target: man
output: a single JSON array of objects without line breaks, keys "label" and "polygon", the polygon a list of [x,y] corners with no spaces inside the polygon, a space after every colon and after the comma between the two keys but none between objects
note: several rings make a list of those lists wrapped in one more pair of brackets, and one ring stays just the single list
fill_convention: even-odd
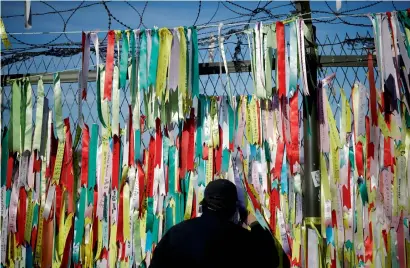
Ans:
[{"label": "man", "polygon": [[[205,267],[209,268],[218,267],[279,267],[279,259],[275,241],[269,232],[262,228],[253,215],[248,215],[248,222],[251,232],[232,221],[237,209],[237,193],[235,185],[226,179],[219,179],[209,183],[205,190],[202,206],[202,216],[191,220],[185,221],[171,228],[162,239],[154,251],[150,267],[154,268],[173,267]],[[290,267],[289,260],[283,252],[283,267]]]}]

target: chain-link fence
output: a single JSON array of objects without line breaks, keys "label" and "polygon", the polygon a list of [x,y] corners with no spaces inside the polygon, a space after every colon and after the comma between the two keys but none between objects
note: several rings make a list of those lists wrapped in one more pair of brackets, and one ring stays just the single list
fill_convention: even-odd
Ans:
[{"label": "chain-link fence", "polygon": [[[374,50],[372,34],[368,32],[366,36],[359,35],[353,36],[326,35],[325,39],[317,40],[317,50],[319,67],[318,72],[318,80],[335,72],[336,76],[328,88],[329,101],[338,125],[340,116],[340,88],[344,89],[350,101],[351,89],[355,81],[359,81],[368,88],[367,71],[367,54]],[[247,35],[241,32],[226,36],[224,41],[226,57],[229,64],[229,76],[232,92],[236,95],[246,95],[253,94],[253,81],[249,66],[250,55]],[[217,39],[207,38],[205,42],[200,42],[199,52],[200,74],[200,93],[207,95],[226,95],[226,86],[227,76],[224,72],[220,75],[220,66],[224,70]],[[9,63],[2,67],[3,80],[8,75],[29,75],[45,73],[63,72],[69,70],[79,70],[81,66],[81,49],[77,53],[65,57],[60,57],[44,55],[34,56]],[[62,82],[63,118],[70,118],[71,130],[75,133],[79,115],[78,103],[79,83],[73,81],[66,83]],[[98,123],[96,96],[96,83],[91,81],[88,85],[87,99],[83,101],[82,110],[85,123],[89,124]],[[9,83],[3,81],[2,127],[8,126],[10,120],[11,104],[11,87]],[[129,85],[120,94],[120,123],[123,127],[128,117],[128,108],[131,102],[130,98]],[[46,84],[44,90],[51,110],[53,108],[53,84]],[[37,86],[35,82],[32,86],[33,94],[33,112],[35,113],[37,90]],[[303,122],[302,98],[299,99],[300,122]],[[93,70],[96,63],[95,53],[92,53],[90,64]],[[100,62],[105,62],[105,50],[100,50]],[[276,73],[272,71],[272,86],[275,87]],[[301,147],[303,147],[303,130],[301,125]],[[303,162],[303,149],[300,149],[301,155]],[[377,68],[375,68],[375,76],[377,81]],[[143,102],[140,111],[144,113]],[[101,36],[101,40],[105,37]]]}]

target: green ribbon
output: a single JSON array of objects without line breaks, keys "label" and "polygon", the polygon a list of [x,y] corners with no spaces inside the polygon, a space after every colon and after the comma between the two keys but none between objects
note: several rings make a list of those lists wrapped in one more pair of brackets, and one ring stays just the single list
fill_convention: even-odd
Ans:
[{"label": "green ribbon", "polygon": [[25,132],[24,147],[24,151],[31,151],[32,141],[32,128],[33,130],[32,123],[32,107],[33,109],[32,102],[32,90],[31,83],[27,80],[25,84],[26,89],[26,110],[24,111],[26,115],[25,120]]},{"label": "green ribbon", "polygon": [[168,167],[169,151],[169,143],[170,141],[168,137],[164,136],[163,139],[163,161],[164,165],[167,165]]},{"label": "green ribbon", "polygon": [[80,125],[77,125],[75,139],[74,137],[73,148],[74,150],[77,149],[81,136],[82,132],[82,129]]},{"label": "green ribbon", "polygon": [[[165,220],[165,230],[163,231],[167,232],[173,225],[173,220],[174,222],[173,215],[173,208],[169,205],[166,207]],[[169,204],[170,198],[171,200],[172,198],[170,194],[169,194],[166,199],[165,203],[168,204]]]},{"label": "green ribbon", "polygon": [[134,136],[134,149],[135,147],[134,154],[134,158],[135,162],[139,160],[140,160],[141,141],[141,132],[139,129],[135,131]]},{"label": "green ribbon", "polygon": [[223,148],[222,161],[222,172],[228,172],[229,165],[230,153],[229,149],[225,148],[224,150]]},{"label": "green ribbon", "polygon": [[34,151],[35,150],[40,151],[42,131],[43,120],[43,116],[44,96],[44,89],[42,77],[40,77],[37,87],[37,98],[36,117],[36,121],[33,142],[32,150]]},{"label": "green ribbon", "polygon": [[21,130],[20,125],[21,115],[20,117],[21,112],[20,108],[21,102],[21,91],[20,86],[18,81],[14,81],[12,87],[12,105],[11,110],[12,116],[12,120],[11,124],[12,132],[13,133],[11,139],[12,145],[11,150],[13,153],[17,152],[21,152],[20,143],[20,132]]},{"label": "green ribbon", "polygon": [[362,180],[364,181],[360,184],[359,189],[361,196],[362,201],[363,203],[363,207],[367,202],[368,204],[368,197],[366,184],[364,180]]},{"label": "green ribbon", "polygon": [[205,186],[206,182],[206,161],[201,158],[203,157],[199,158],[198,171],[198,186]]},{"label": "green ribbon", "polygon": [[9,152],[8,147],[9,137],[9,133],[10,131],[6,128],[3,130],[5,131],[4,138],[3,136],[1,147],[2,145],[1,152],[2,157],[1,160],[1,187],[5,186],[6,182],[7,175],[8,159]]},{"label": "green ribbon", "polygon": [[265,158],[267,162],[272,162],[270,152],[269,144],[266,139],[264,142],[265,156]]},{"label": "green ribbon", "polygon": [[234,125],[237,120],[234,119],[236,119],[234,113],[234,111],[231,105],[229,103],[227,104],[228,108],[228,114],[229,132],[229,142],[232,143],[234,142]]},{"label": "green ribbon", "polygon": [[35,203],[34,202],[33,213],[33,219],[32,226],[38,226],[38,218],[39,208],[39,204]]},{"label": "green ribbon", "polygon": [[120,88],[124,90],[125,90],[126,85],[127,73],[128,63],[129,45],[127,35],[128,34],[124,31],[122,31],[122,47],[120,63]]},{"label": "green ribbon", "polygon": [[155,28],[151,30],[151,53],[149,69],[148,80],[148,87],[155,86],[157,74],[158,59],[159,53],[159,38],[158,29]]},{"label": "green ribbon", "polygon": [[102,64],[101,66],[97,66],[97,101],[96,99],[97,105],[97,109],[98,115],[100,122],[103,126],[105,128],[107,127],[103,117],[102,109],[101,104],[102,100],[101,91],[101,85],[104,85],[104,81],[101,81],[101,77],[103,76],[103,70],[104,68]]},{"label": "green ribbon", "polygon": [[171,146],[170,148],[169,146],[169,158],[168,156],[169,162],[169,188],[168,192],[171,194],[175,193],[175,158],[176,148],[175,146]]},{"label": "green ribbon", "polygon": [[94,189],[96,181],[97,156],[98,135],[99,129],[98,124],[93,124],[91,130],[91,135],[89,147],[89,156],[88,177],[88,193],[87,197],[88,205],[93,205],[94,201]]},{"label": "green ribbon", "polygon": [[408,12],[406,11],[399,11],[398,13],[397,11],[398,18],[403,27],[406,38],[405,39],[405,44],[408,55],[410,58],[410,19],[408,16]]},{"label": "green ribbon", "polygon": [[135,106],[136,98],[136,93],[137,89],[136,78],[137,75],[136,70],[136,55],[135,38],[135,34],[132,33],[130,38],[131,54],[131,82],[130,86],[131,98],[131,103],[133,108]]},{"label": "green ribbon", "polygon": [[54,106],[56,125],[57,135],[58,139],[60,142],[64,141],[65,137],[64,132],[64,126],[62,112],[62,103],[61,92],[60,77],[59,73],[55,73],[54,76],[53,82],[54,88]]},{"label": "green ribbon", "polygon": [[148,197],[147,200],[147,212],[146,225],[146,229],[147,233],[149,231],[153,232],[154,218],[153,201],[153,197]]},{"label": "green ribbon", "polygon": [[191,81],[192,85],[192,96],[194,97],[198,97],[199,95],[199,73],[198,54],[199,54],[198,47],[197,28],[194,26],[191,27],[191,34],[192,54],[192,77]]},{"label": "green ribbon", "polygon": [[[87,192],[85,187],[81,187],[80,199],[79,208],[77,212],[77,221],[75,221],[75,236],[74,243],[79,247],[82,241],[83,236],[84,232],[84,222],[85,210],[86,196]],[[72,252],[77,254],[73,254],[74,262],[78,264],[79,260],[78,252],[74,251]]]},{"label": "green ribbon", "polygon": [[154,216],[153,229],[152,236],[152,240],[154,244],[158,244],[158,238],[159,222],[159,218],[156,216]]},{"label": "green ribbon", "polygon": [[139,68],[138,66],[139,77],[138,81],[139,83],[139,89],[143,89],[145,92],[147,89],[147,44],[146,31],[142,29],[140,38],[141,40],[140,50],[139,61]]}]

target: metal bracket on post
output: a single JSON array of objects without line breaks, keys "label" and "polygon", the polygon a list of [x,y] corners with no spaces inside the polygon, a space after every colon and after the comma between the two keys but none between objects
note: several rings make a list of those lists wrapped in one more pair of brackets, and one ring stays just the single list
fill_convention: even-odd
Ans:
[{"label": "metal bracket on post", "polygon": [[[304,19],[308,30],[305,32],[307,73],[308,77],[309,96],[304,96],[303,104],[304,130],[304,171],[302,205],[303,203],[304,233],[304,258],[306,266],[308,259],[307,244],[309,240],[307,229],[313,227],[320,233],[321,214],[320,203],[320,187],[315,187],[313,180],[311,177],[312,172],[320,170],[319,161],[319,141],[317,107],[315,103],[317,102],[317,92],[316,88],[317,82],[317,67],[318,67],[316,51],[316,39],[315,28],[312,24],[311,17],[310,1],[295,1],[298,14]],[[324,264],[323,259],[318,262]],[[319,247],[319,251],[323,250]],[[322,238],[318,237],[319,241]],[[323,254],[318,255],[323,257]]]}]

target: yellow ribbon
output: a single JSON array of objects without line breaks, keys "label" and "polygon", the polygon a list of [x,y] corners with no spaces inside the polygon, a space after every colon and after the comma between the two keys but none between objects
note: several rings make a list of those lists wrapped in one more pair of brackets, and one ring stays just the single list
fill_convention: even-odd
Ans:
[{"label": "yellow ribbon", "polygon": [[156,97],[161,101],[162,97],[166,84],[166,79],[167,71],[169,64],[171,50],[172,36],[171,32],[166,28],[161,28],[159,31],[159,44],[158,67],[157,71],[156,90]]},{"label": "yellow ribbon", "polygon": [[1,38],[4,45],[6,49],[9,49],[11,46],[11,44],[8,38],[4,23],[3,24],[3,20],[0,18],[0,26]]}]

